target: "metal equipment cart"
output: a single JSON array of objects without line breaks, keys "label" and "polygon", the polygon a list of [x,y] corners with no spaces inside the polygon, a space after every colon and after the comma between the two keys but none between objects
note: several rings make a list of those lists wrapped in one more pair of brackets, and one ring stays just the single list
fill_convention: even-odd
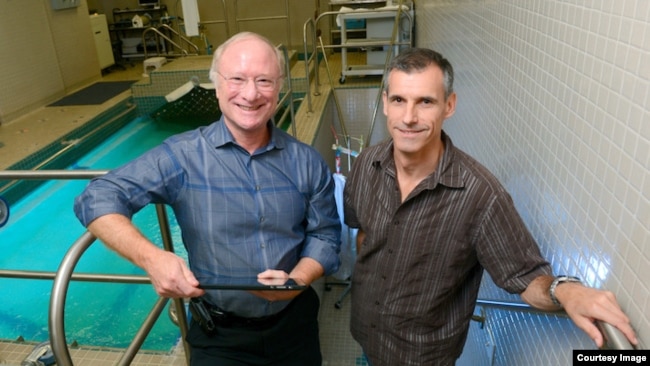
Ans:
[{"label": "metal equipment cart", "polygon": [[[341,57],[342,69],[340,83],[344,83],[347,76],[382,75],[386,65],[389,48],[392,48],[392,56],[399,54],[400,49],[404,47],[411,47],[413,23],[413,10],[384,9],[380,8],[375,10],[343,12],[339,14],[341,22]],[[357,20],[365,18],[366,26],[366,38],[348,38],[347,20]],[[365,49],[367,54],[367,60],[365,65],[348,65],[348,48],[358,48]],[[396,32],[394,33],[395,22],[398,22]]]}]

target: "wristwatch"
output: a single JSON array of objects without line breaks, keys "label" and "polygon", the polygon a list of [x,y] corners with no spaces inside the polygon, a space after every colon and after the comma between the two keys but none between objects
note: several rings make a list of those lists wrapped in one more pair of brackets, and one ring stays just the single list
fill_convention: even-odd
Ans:
[{"label": "wristwatch", "polygon": [[562,275],[555,277],[551,284],[549,288],[549,294],[552,301],[555,305],[559,307],[563,307],[561,303],[558,300],[555,295],[555,291],[558,285],[562,283],[573,282],[582,284],[582,281],[577,277]]}]

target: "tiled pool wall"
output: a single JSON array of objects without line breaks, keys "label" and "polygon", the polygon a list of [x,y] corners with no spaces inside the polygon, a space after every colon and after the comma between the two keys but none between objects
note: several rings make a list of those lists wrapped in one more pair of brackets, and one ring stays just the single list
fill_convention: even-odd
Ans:
[{"label": "tiled pool wall", "polygon": [[[18,162],[10,166],[7,170],[65,169],[76,162],[80,157],[84,155],[107,137],[111,135],[129,122],[137,118],[136,109],[131,98],[127,98],[83,125],[68,133]],[[0,180],[0,194],[10,206],[45,182],[40,180]]]}]

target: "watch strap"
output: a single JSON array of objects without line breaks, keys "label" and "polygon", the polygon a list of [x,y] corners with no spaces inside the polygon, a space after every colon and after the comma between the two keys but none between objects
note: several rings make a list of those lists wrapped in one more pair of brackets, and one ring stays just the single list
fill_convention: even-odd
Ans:
[{"label": "watch strap", "polygon": [[549,294],[552,301],[555,305],[559,307],[563,307],[557,298],[555,294],[556,289],[559,284],[564,283],[570,282],[579,283],[583,282],[577,277],[571,276],[561,275],[555,277],[551,284],[549,288]]}]

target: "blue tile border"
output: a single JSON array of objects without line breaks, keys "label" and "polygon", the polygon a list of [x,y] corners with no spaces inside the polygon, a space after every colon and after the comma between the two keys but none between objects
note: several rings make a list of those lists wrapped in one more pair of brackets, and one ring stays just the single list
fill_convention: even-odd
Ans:
[{"label": "blue tile border", "polygon": [[[29,170],[52,169],[64,169],[68,167],[106,138],[137,117],[136,110],[131,98],[128,98],[79,127],[54,141],[23,159],[7,168],[7,170]],[[22,180],[18,181],[0,180],[0,194],[10,206],[41,185],[45,181],[33,180]],[[72,143],[76,145],[72,148],[67,148]]]}]

